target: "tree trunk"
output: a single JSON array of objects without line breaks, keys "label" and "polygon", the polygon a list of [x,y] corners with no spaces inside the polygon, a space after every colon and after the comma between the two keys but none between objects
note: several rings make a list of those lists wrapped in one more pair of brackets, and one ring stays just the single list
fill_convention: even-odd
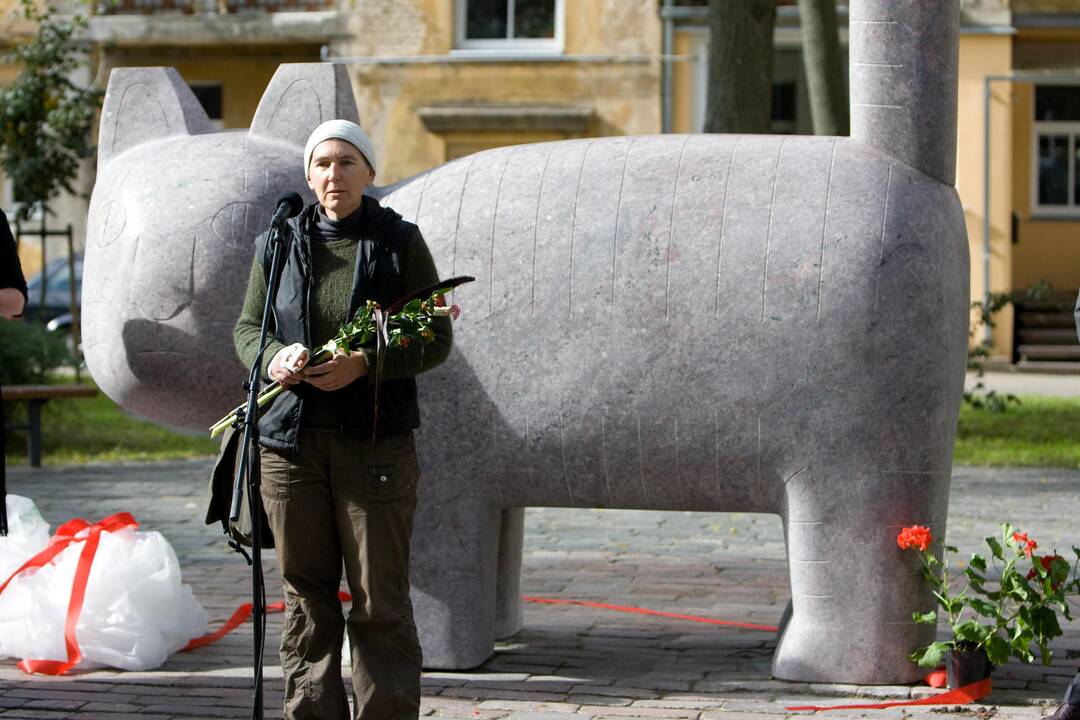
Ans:
[{"label": "tree trunk", "polygon": [[769,131],[771,122],[773,56],[773,34],[776,15],[775,0],[710,0],[708,13],[710,34],[708,98],[705,132],[735,132],[764,133]]},{"label": "tree trunk", "polygon": [[835,0],[798,0],[803,43],[803,56],[814,131],[817,135],[845,136],[849,134],[849,111],[841,58]]}]

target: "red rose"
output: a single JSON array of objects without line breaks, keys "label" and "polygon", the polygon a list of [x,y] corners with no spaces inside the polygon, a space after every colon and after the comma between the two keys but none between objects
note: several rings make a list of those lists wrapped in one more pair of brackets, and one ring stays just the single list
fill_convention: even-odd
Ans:
[{"label": "red rose", "polygon": [[410,342],[409,338],[405,336],[399,336],[399,346],[402,348],[406,348],[409,346]]},{"label": "red rose", "polygon": [[932,541],[932,535],[929,528],[917,525],[902,529],[897,538],[897,543],[901,549],[909,549],[916,546],[921,552],[927,550]]},{"label": "red rose", "polygon": [[450,314],[452,319],[456,320],[460,317],[461,311],[460,306],[455,304],[450,307]]},{"label": "red rose", "polygon": [[434,303],[435,307],[444,307],[446,303],[445,302],[445,298],[441,295],[436,295],[434,298]]}]

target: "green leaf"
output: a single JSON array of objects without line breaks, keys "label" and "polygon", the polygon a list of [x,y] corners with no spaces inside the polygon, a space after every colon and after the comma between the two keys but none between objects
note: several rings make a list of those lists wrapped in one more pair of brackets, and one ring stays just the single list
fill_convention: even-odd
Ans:
[{"label": "green leaf", "polygon": [[1061,635],[1062,631],[1055,612],[1050,608],[1044,606],[1035,608],[1031,610],[1030,615],[1031,628],[1037,640],[1041,643],[1052,639]]},{"label": "green leaf", "polygon": [[969,563],[970,567],[974,568],[980,571],[985,572],[987,568],[986,560],[980,554],[972,554]]},{"label": "green leaf", "polygon": [[915,651],[909,658],[921,667],[934,668],[942,664],[945,653],[950,649],[950,644],[945,642],[934,642],[928,646]]},{"label": "green leaf", "polygon": [[1004,561],[1004,556],[1001,544],[993,537],[987,537],[986,541],[991,550],[993,557],[998,559]]},{"label": "green leaf", "polygon": [[994,634],[988,638],[986,642],[983,646],[991,663],[997,666],[1007,664],[1010,653],[1010,645],[1005,639],[998,635]]},{"label": "green leaf", "polygon": [[969,606],[977,613],[985,617],[996,618],[997,614],[997,609],[996,605],[973,596],[968,602]]},{"label": "green leaf", "polygon": [[931,611],[927,613],[921,613],[917,612],[913,613],[913,621],[918,624],[925,624],[936,625],[937,621],[937,615],[936,611]]}]

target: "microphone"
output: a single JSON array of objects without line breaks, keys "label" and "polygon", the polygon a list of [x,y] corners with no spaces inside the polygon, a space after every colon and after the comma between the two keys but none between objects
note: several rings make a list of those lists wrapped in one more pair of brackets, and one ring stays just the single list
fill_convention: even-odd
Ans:
[{"label": "microphone", "polygon": [[276,203],[276,207],[271,220],[271,226],[278,227],[288,218],[294,217],[301,212],[304,204],[300,195],[295,192],[288,192],[281,196]]}]

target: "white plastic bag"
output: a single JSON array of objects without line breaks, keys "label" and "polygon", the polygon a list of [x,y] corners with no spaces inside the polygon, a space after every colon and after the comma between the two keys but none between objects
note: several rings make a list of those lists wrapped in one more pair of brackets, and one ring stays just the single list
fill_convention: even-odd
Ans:
[{"label": "white plastic bag", "polygon": [[[76,627],[76,638],[84,659],[76,666],[81,669],[102,665],[131,670],[148,670],[162,665],[168,656],[207,631],[207,615],[188,585],[182,585],[179,565],[173,549],[160,533],[128,529],[102,533],[87,584],[83,608]],[[28,659],[66,660],[64,628],[77,565],[85,543],[76,541],[66,548],[48,565],[19,575],[0,596],[0,656]]]},{"label": "white plastic bag", "polygon": [[25,497],[8,494],[6,504],[9,526],[9,533],[6,537],[0,536],[0,585],[26,561],[46,547],[49,537],[49,527],[31,500]]}]

